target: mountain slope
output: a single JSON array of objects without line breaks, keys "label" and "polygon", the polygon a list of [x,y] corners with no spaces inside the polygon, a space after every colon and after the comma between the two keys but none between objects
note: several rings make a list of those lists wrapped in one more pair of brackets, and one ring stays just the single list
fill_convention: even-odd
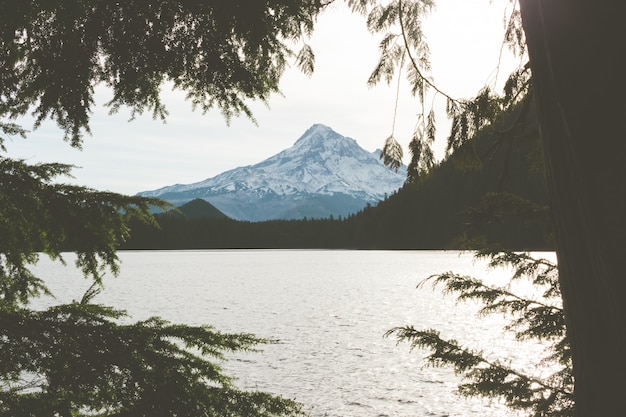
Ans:
[{"label": "mountain slope", "polygon": [[320,218],[332,216],[346,216],[360,210],[368,204],[375,204],[401,187],[406,177],[406,172],[402,170],[397,173],[384,166],[379,160],[376,154],[365,151],[352,139],[342,136],[325,125],[317,124],[310,128],[289,148],[257,164],[234,169],[197,183],[183,185],[179,184],[140,193],[140,195],[158,197],[178,205],[197,198],[205,199],[228,216],[240,220],[260,221],[272,219],[297,219],[307,217]]}]

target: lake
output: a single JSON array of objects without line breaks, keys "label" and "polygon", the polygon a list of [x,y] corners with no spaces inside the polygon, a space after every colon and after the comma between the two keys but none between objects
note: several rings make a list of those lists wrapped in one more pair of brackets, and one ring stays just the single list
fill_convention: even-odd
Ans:
[{"label": "lake", "polygon": [[[303,403],[305,411],[314,417],[451,416],[509,416],[511,412],[497,403],[463,398],[453,393],[460,380],[449,369],[425,367],[422,360],[425,351],[409,351],[408,345],[383,336],[391,327],[411,324],[420,329],[438,329],[444,338],[454,338],[466,346],[484,350],[497,358],[505,358],[525,369],[534,366],[539,346],[520,346],[510,336],[502,333],[502,317],[476,318],[477,304],[458,302],[427,285],[418,289],[416,285],[430,275],[447,271],[469,274],[495,283],[506,281],[510,270],[487,270],[483,262],[474,262],[472,254],[453,251],[339,251],[317,250],[210,250],[206,251],[123,251],[119,253],[122,263],[119,278],[105,278],[105,291],[93,301],[127,310],[134,321],[157,315],[174,322],[211,325],[223,332],[245,332],[271,339],[279,339],[281,343],[262,346],[261,352],[232,355],[223,366],[227,374],[238,377],[238,385],[245,389],[268,391]],[[43,257],[35,269],[46,281],[60,303],[80,299],[90,284],[72,266],[73,256],[68,254],[66,268]],[[554,259],[553,253],[541,255]]]}]

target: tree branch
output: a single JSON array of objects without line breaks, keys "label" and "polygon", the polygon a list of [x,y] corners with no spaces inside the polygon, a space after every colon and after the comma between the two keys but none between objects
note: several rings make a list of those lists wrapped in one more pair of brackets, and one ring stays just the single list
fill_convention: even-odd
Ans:
[{"label": "tree branch", "polygon": [[403,21],[402,0],[398,0],[399,8],[398,12],[399,20],[402,36],[405,44],[405,48],[408,56],[413,67],[422,80],[425,82],[438,93],[442,95],[447,98],[447,99],[459,104],[463,104],[460,101],[452,97],[441,90],[432,82],[424,76],[416,63],[411,53]]}]

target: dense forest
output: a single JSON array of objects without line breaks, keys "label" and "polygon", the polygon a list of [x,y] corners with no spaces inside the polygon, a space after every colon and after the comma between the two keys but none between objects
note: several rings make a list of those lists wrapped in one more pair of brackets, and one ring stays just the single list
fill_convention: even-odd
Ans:
[{"label": "dense forest", "polygon": [[547,197],[541,168],[538,164],[541,158],[536,128],[529,128],[525,135],[514,139],[495,128],[485,130],[472,142],[461,148],[428,175],[416,182],[407,184],[397,192],[375,206],[370,206],[346,218],[279,220],[260,222],[245,222],[227,218],[208,203],[193,201],[181,208],[181,213],[165,213],[157,216],[160,228],[138,222],[132,223],[131,238],[120,248],[125,249],[206,249],[229,248],[319,248],[372,249],[446,249],[475,248],[489,242],[497,242],[504,249],[522,249],[543,250],[552,248],[543,220],[547,223]]}]

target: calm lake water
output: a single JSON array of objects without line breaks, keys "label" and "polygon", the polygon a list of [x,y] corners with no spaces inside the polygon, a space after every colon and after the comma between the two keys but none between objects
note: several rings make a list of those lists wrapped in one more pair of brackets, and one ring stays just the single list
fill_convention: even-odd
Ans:
[{"label": "calm lake water", "polygon": [[[461,398],[453,393],[460,380],[449,369],[425,367],[422,360],[425,351],[409,351],[408,345],[382,336],[391,327],[412,324],[417,328],[440,330],[443,337],[454,338],[469,347],[480,348],[498,358],[507,358],[524,369],[534,368],[539,346],[520,345],[502,332],[502,319],[498,317],[476,318],[477,304],[459,303],[429,286],[416,289],[418,283],[429,275],[447,271],[469,274],[496,283],[505,281],[511,271],[486,269],[483,263],[476,263],[471,255],[452,251],[378,251],[220,250],[216,251],[152,251],[120,252],[121,272],[118,278],[105,278],[105,291],[93,301],[127,310],[134,321],[157,315],[174,322],[211,325],[223,332],[248,332],[267,338],[280,340],[279,344],[263,346],[261,352],[234,355],[224,365],[227,374],[236,376],[241,388],[266,391],[300,401],[311,416],[379,417],[388,416],[502,416],[512,414],[498,403]],[[64,267],[43,257],[35,270],[40,273],[61,303],[80,298],[89,285],[72,266],[72,255],[67,255],[68,266]],[[553,254],[541,254],[553,259]]]}]

